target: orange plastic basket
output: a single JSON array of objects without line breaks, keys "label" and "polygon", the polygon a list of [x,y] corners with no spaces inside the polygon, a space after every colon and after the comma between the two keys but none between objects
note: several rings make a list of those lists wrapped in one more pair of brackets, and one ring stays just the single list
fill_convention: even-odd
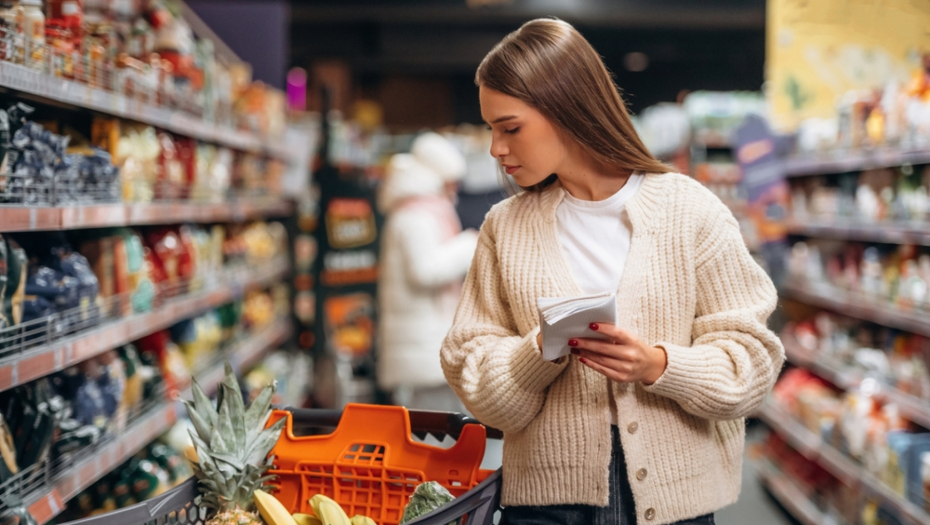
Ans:
[{"label": "orange plastic basket", "polygon": [[292,414],[287,411],[274,411],[268,425],[287,417],[281,438],[273,449],[276,468],[269,473],[279,476],[274,482],[280,489],[273,494],[293,513],[313,513],[308,500],[317,494],[324,494],[339,503],[350,517],[359,514],[368,516],[381,525],[398,525],[415,486],[426,481],[437,481],[458,498],[494,472],[479,469],[486,448],[486,428],[477,424],[466,424],[454,446],[446,449],[413,441],[409,414],[404,407],[349,404],[344,410],[336,430],[330,435],[298,437],[294,435]]}]

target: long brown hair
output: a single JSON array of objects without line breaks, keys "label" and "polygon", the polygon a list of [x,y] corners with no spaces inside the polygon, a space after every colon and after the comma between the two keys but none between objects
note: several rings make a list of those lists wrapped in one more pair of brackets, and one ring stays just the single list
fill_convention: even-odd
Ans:
[{"label": "long brown hair", "polygon": [[[477,85],[487,87],[516,98],[537,109],[560,130],[575,141],[601,165],[643,173],[664,173],[674,170],[656,159],[647,149],[636,132],[619,90],[598,54],[586,39],[572,25],[557,19],[535,19],[508,35],[489,52],[478,67],[475,80]],[[539,190],[555,181],[551,178],[527,190]]]}]

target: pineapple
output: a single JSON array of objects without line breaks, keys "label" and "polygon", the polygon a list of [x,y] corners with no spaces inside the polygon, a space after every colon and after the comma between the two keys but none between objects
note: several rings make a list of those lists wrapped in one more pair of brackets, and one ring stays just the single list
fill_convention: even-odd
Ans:
[{"label": "pineapple", "polygon": [[272,488],[266,483],[274,477],[265,475],[272,465],[273,458],[268,455],[278,440],[285,421],[283,418],[267,429],[264,428],[271,414],[271,401],[274,391],[274,385],[267,386],[247,409],[244,405],[242,395],[232,367],[226,362],[225,377],[220,386],[216,409],[197,383],[193,384],[193,402],[184,401],[194,428],[190,433],[197,455],[194,469],[199,481],[202,498],[201,505],[215,511],[215,515],[205,525],[258,525],[263,522],[255,511],[254,490]]}]

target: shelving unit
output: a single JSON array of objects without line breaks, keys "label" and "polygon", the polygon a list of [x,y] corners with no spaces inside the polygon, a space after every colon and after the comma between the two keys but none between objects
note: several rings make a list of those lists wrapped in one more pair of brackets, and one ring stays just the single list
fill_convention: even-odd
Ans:
[{"label": "shelving unit", "polygon": [[804,525],[825,525],[827,517],[810,499],[801,488],[796,485],[767,460],[754,461],[755,470],[761,483],[767,488],[779,503]]},{"label": "shelving unit", "polygon": [[179,223],[239,222],[258,218],[287,216],[293,211],[290,201],[277,198],[235,200],[222,203],[202,203],[194,201],[184,201],[51,207],[45,206],[0,206],[0,232],[11,232],[77,229]]},{"label": "shelving unit", "polygon": [[780,288],[782,295],[805,303],[866,321],[923,335],[930,337],[930,315],[923,312],[914,312],[902,310],[889,303],[882,303],[866,295],[854,293],[823,283],[807,283],[794,280],[786,283]]},{"label": "shelving unit", "polygon": [[[123,432],[83,451],[69,463],[60,465],[47,464],[26,475],[23,484],[22,496],[30,512],[40,524],[46,523],[63,510],[66,502],[94,483],[171,428],[177,422],[180,404],[168,398],[173,394],[164,397],[140,410]],[[227,351],[225,357],[236,370],[243,370],[288,338],[291,328],[288,320],[277,320],[267,327],[250,336]],[[213,393],[224,372],[224,362],[220,361],[211,363],[195,374],[195,378],[209,395]],[[190,397],[190,385],[186,385],[182,397]]]},{"label": "shelving unit", "polygon": [[925,246],[930,246],[930,224],[922,223],[862,223],[836,224],[824,222],[790,222],[787,227],[790,234],[797,235],[835,239],[897,244],[911,244]]},{"label": "shelving unit", "polygon": [[897,512],[909,523],[915,525],[930,525],[930,516],[920,508],[905,499],[865,469],[825,442],[819,437],[797,422],[785,411],[770,401],[760,408],[758,415],[766,424],[781,436],[796,450],[809,460],[817,463],[849,487],[859,487],[883,502],[887,507]]},{"label": "shelving unit", "polygon": [[858,388],[868,381],[868,388],[880,401],[896,404],[904,417],[927,428],[930,428],[930,401],[920,399],[884,383],[879,379],[870,377],[862,371],[848,368],[836,363],[832,363],[825,359],[808,357],[795,338],[785,333],[781,337],[788,360],[797,366],[806,368],[840,388],[845,390]]},{"label": "shelving unit", "polygon": [[249,132],[230,129],[181,112],[158,107],[126,96],[86,84],[49,75],[43,72],[0,60],[0,87],[43,98],[58,104],[64,104],[89,109],[151,125],[200,140],[248,152],[261,152],[269,156],[287,161],[291,158],[290,152],[282,145]]},{"label": "shelving unit", "polygon": [[893,167],[908,164],[923,164],[930,163],[930,149],[921,149],[905,150],[884,148],[868,151],[846,152],[838,152],[816,156],[800,156],[786,159],[784,163],[785,173],[788,177],[796,177],[858,171],[868,169]]},{"label": "shelving unit", "polygon": [[282,278],[290,268],[287,260],[278,260],[263,268],[237,268],[228,270],[214,287],[167,300],[162,306],[151,312],[134,315],[52,343],[14,353],[4,350],[5,354],[0,363],[0,392],[63,369],[167,327],[211,308],[220,306],[242,296],[246,290],[265,286]]}]

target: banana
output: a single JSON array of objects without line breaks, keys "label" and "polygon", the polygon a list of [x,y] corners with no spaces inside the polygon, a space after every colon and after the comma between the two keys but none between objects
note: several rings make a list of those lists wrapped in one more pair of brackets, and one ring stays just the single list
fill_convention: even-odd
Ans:
[{"label": "banana", "polygon": [[363,515],[356,515],[350,519],[351,525],[377,525],[375,521],[371,518]]},{"label": "banana", "polygon": [[337,502],[321,494],[318,494],[309,500],[309,502],[314,512],[320,519],[324,525],[352,525],[346,513]]},{"label": "banana", "polygon": [[298,525],[323,525],[321,520],[315,516],[308,514],[299,513],[292,515],[292,517]]},{"label": "banana", "polygon": [[263,519],[267,525],[297,525],[295,520],[283,505],[273,496],[262,490],[255,490],[254,495],[254,500],[259,511]]}]

